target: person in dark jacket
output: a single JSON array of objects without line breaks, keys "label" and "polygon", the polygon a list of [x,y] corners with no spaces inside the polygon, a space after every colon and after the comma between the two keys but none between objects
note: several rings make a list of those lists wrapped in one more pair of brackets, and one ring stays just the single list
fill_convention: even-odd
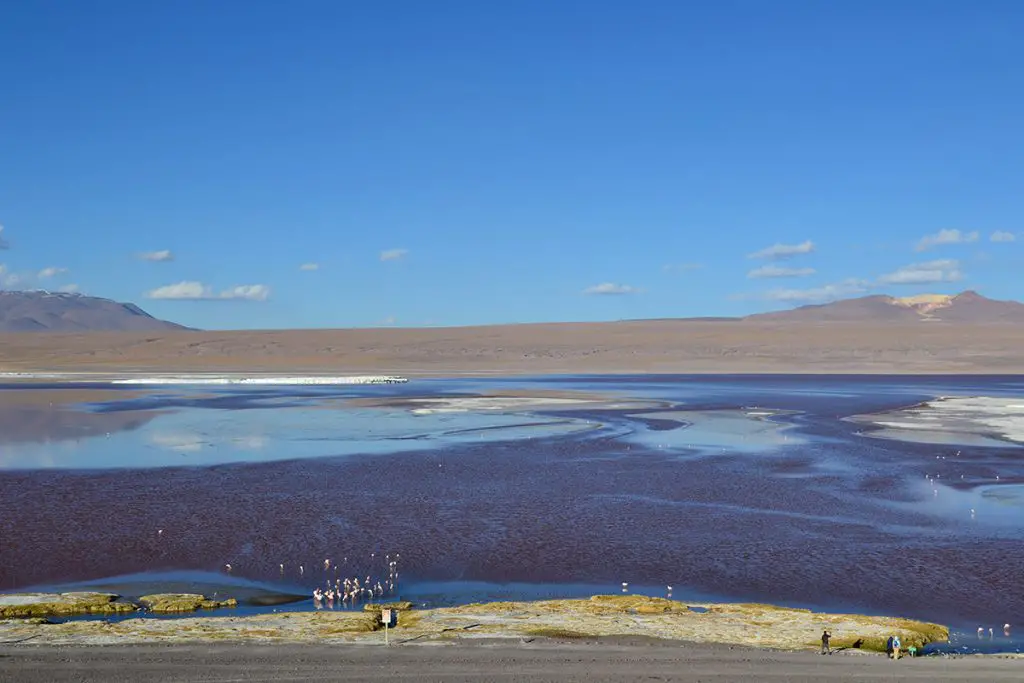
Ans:
[{"label": "person in dark jacket", "polygon": [[821,638],[821,655],[831,654],[830,644],[830,640],[831,636],[830,632],[827,629],[823,631]]}]

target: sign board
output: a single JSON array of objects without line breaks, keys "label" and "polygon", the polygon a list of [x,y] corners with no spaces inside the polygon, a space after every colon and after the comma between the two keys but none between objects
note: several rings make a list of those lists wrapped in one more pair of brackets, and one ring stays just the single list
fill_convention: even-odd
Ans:
[{"label": "sign board", "polygon": [[396,614],[394,610],[390,609],[382,609],[381,614],[381,620],[384,625],[389,626],[394,625]]}]

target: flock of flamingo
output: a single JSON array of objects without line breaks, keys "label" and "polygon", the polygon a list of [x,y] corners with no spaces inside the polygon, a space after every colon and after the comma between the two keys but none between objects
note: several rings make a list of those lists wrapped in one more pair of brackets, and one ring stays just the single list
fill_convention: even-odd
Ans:
[{"label": "flock of flamingo", "polygon": [[[352,571],[348,564],[348,557],[344,557],[340,564],[332,562],[331,558],[325,558],[318,568],[322,573],[318,580],[323,580],[323,588],[319,584],[312,589],[312,597],[316,609],[334,609],[336,604],[340,607],[349,607],[361,602],[368,602],[386,595],[396,595],[399,575],[398,566],[400,554],[384,554],[384,567],[386,575],[377,577],[367,574],[361,580],[358,575],[346,576],[341,573]],[[300,579],[306,578],[307,570],[305,564],[297,564],[297,573]],[[282,563],[278,565],[280,575],[284,577],[286,573],[286,565]],[[233,571],[233,566],[229,563],[224,565],[224,571],[230,575]],[[370,564],[377,563],[378,553],[370,553]]]}]

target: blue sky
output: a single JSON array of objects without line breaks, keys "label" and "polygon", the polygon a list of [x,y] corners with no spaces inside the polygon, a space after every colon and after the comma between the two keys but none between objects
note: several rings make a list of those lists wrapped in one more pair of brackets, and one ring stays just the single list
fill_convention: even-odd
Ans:
[{"label": "blue sky", "polygon": [[869,293],[952,293],[972,288],[995,298],[1024,298],[1024,4],[1016,1],[601,1],[240,1],[152,3],[121,0],[17,1],[0,5],[0,256],[4,288],[65,288],[139,304],[154,315],[205,328],[408,326],[742,314]]}]

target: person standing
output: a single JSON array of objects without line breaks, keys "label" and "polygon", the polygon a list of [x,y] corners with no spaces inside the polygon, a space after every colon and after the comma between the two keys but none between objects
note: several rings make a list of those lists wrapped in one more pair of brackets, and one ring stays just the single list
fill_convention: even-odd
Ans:
[{"label": "person standing", "polygon": [[831,654],[830,643],[831,633],[826,629],[824,629],[821,638],[821,655]]},{"label": "person standing", "polygon": [[898,635],[893,634],[892,639],[892,656],[894,660],[898,660],[900,657],[900,653],[901,643]]}]

